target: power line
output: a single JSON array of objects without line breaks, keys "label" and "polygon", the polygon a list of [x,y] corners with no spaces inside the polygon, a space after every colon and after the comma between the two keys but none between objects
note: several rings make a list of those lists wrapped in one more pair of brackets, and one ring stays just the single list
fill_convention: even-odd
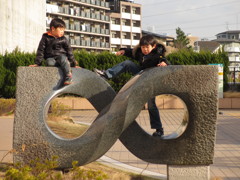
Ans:
[{"label": "power line", "polygon": [[169,14],[184,12],[192,11],[193,10],[197,10],[201,9],[206,8],[217,6],[228,4],[236,3],[237,2],[239,3],[240,1],[238,0],[234,0],[234,1],[222,3],[214,4],[212,5],[199,7],[187,9],[183,10],[171,11],[161,13],[145,16],[142,17],[145,18],[146,18],[154,16]]},{"label": "power line", "polygon": [[171,1],[176,1],[174,0],[166,0],[159,2],[158,0],[158,3],[154,3],[150,4],[149,3],[144,5],[144,7],[147,6],[153,6],[154,4],[154,6],[158,4],[162,4],[169,3]]},{"label": "power line", "polygon": [[[219,17],[219,15],[215,15],[217,16],[206,17],[208,18],[195,19],[191,21],[181,22],[181,24],[187,24],[192,23],[197,21],[197,22],[211,19],[216,19],[214,18]],[[224,14],[224,17],[238,14],[240,13],[240,11],[238,12],[232,13]],[[164,24],[162,25],[161,23],[161,26],[166,26],[171,25],[174,23],[170,23],[168,24]]]},{"label": "power line", "polygon": [[[205,28],[207,27],[205,26],[195,26],[191,27],[185,27],[185,29],[192,29],[199,28],[197,29],[201,28]],[[211,27],[215,27],[224,26],[227,24],[219,24],[215,25],[209,25],[207,26],[208,28]],[[164,31],[169,31],[176,30],[176,28],[174,29],[155,29],[159,31],[159,30]],[[236,23],[228,23],[228,25],[236,25]]]}]

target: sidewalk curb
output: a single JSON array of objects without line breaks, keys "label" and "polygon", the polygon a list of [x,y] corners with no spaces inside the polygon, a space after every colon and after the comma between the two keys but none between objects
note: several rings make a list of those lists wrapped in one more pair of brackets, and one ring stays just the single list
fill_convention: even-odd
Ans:
[{"label": "sidewalk curb", "polygon": [[108,157],[104,155],[105,156],[102,156],[99,160],[98,158],[97,162],[119,169],[134,173],[143,175],[157,179],[166,180],[167,180],[167,175],[162,174],[154,172],[153,172],[139,168],[128,165],[121,162]]}]

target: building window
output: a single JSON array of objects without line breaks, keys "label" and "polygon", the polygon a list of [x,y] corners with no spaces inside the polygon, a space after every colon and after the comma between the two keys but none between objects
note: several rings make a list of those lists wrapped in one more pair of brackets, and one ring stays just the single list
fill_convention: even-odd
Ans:
[{"label": "building window", "polygon": [[132,14],[136,14],[136,8],[132,8]]},{"label": "building window", "polygon": [[126,20],[124,18],[122,21],[122,25],[126,25]]},{"label": "building window", "polygon": [[116,38],[116,33],[113,32],[112,34],[112,38]]}]

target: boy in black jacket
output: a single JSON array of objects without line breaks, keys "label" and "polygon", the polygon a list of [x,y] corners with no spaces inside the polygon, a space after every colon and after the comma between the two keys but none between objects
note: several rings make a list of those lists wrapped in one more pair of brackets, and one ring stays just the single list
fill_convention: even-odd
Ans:
[{"label": "boy in black jacket", "polygon": [[64,35],[65,27],[65,22],[58,18],[56,18],[51,21],[50,26],[50,31],[47,32],[43,34],[37,50],[37,54],[34,65],[30,65],[30,67],[36,67],[41,65],[43,60],[46,59],[46,62],[47,66],[60,66],[63,71],[64,77],[65,77],[64,84],[64,85],[68,85],[72,83],[72,78],[71,67],[78,67],[77,62],[74,58],[71,47],[68,40],[67,39]]},{"label": "boy in black jacket", "polygon": [[[140,40],[139,46],[133,49],[127,49],[129,48],[121,49],[115,54],[118,55],[124,55],[134,59],[138,61],[140,65],[138,65],[133,62],[129,60],[127,60],[118,64],[113,67],[103,71],[96,69],[93,70],[100,76],[104,78],[109,79],[113,78],[124,72],[129,72],[133,74],[134,75],[143,70],[147,68],[159,66],[166,66],[170,64],[166,59],[165,56],[166,49],[164,45],[160,44],[152,35],[145,35],[147,36],[143,36]],[[157,131],[153,133],[153,136],[159,136],[161,137],[164,133],[162,126],[158,109],[155,102],[155,97],[148,101],[148,108],[150,119],[151,128],[156,130]]]}]

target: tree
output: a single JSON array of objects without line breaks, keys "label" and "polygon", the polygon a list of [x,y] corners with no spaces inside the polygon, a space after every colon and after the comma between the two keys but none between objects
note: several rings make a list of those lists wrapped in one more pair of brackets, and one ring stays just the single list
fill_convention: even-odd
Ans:
[{"label": "tree", "polygon": [[176,30],[176,36],[177,34],[176,38],[175,43],[176,48],[181,49],[188,48],[188,46],[190,42],[189,38],[187,38],[187,37],[183,31],[182,32],[181,28],[178,27]]}]

